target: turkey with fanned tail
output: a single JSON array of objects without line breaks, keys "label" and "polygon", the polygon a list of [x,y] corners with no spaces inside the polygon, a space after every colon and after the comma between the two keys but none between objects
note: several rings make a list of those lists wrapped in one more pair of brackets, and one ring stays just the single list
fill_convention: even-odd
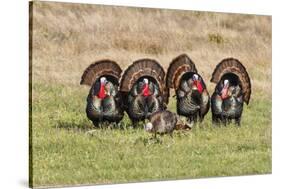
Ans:
[{"label": "turkey with fanned tail", "polygon": [[122,102],[122,98],[118,90],[119,83],[119,79],[122,72],[121,68],[119,66],[116,62],[109,60],[104,60],[93,63],[89,66],[84,72],[82,76],[80,84],[88,85],[91,86],[87,100],[87,104],[86,109],[87,117],[93,122],[94,126],[100,126],[100,123],[107,121],[108,122],[113,122],[118,123],[123,118],[124,114],[123,106]]},{"label": "turkey with fanned tail", "polygon": [[167,73],[166,80],[166,84],[167,88],[175,89],[177,104],[177,113],[182,116],[186,117],[189,123],[197,122],[197,120],[203,121],[204,117],[207,113],[209,109],[210,105],[210,97],[203,79],[197,72],[196,66],[192,61],[186,54],[182,54],[174,59],[170,64]]},{"label": "turkey with fanned tail", "polygon": [[120,83],[120,90],[123,96],[125,109],[129,117],[132,121],[134,126],[138,121],[142,121],[149,117],[152,113],[166,109],[166,91],[164,79],[165,79],[165,74],[164,70],[158,62],[154,60],[150,59],[141,59],[136,61],[125,70],[122,76]]},{"label": "turkey with fanned tail", "polygon": [[212,118],[214,124],[222,123],[224,124],[232,122],[230,121],[234,119],[236,124],[240,125],[244,102],[249,103],[251,94],[251,84],[249,76],[245,68],[239,60],[232,58],[226,58],[219,63],[216,67],[212,75],[211,82],[217,83],[214,93],[212,95],[211,100]]}]

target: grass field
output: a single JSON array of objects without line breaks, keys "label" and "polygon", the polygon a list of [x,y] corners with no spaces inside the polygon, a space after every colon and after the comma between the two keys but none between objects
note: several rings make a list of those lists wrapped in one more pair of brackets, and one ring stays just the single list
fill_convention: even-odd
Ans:
[{"label": "grass field", "polygon": [[[35,2],[33,6],[32,33],[32,54],[31,117],[32,125],[30,129],[32,162],[30,168],[32,175],[30,182],[34,187],[41,186],[112,183],[221,176],[271,173],[271,88],[271,17],[262,16],[166,10],[70,4]],[[106,58],[117,61],[124,70],[134,60],[146,57],[156,59],[167,69],[169,62],[180,53],[187,53],[195,63],[200,74],[205,80],[211,94],[215,85],[209,82],[213,70],[216,64],[226,57],[237,57],[246,67],[250,75],[252,83],[252,94],[250,104],[244,107],[241,127],[230,125],[226,127],[214,127],[211,123],[210,111],[202,124],[187,132],[176,132],[172,140],[168,135],[161,138],[161,143],[150,140],[151,136],[140,127],[132,130],[130,121],[126,115],[122,123],[123,129],[97,129],[90,132],[92,126],[85,113],[86,99],[89,87],[79,85],[81,75],[86,67],[92,62]],[[168,109],[175,111],[175,101],[171,97]]]}]

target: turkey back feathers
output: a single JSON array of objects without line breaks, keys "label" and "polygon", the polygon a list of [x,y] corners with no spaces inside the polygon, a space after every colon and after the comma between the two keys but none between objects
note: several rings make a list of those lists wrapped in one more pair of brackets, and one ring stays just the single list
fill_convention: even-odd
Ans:
[{"label": "turkey back feathers", "polygon": [[160,90],[160,93],[163,94],[165,89],[164,82],[165,76],[165,72],[161,65],[156,61],[152,59],[141,59],[136,61],[125,70],[121,78],[120,84],[120,88],[119,88],[121,92],[129,92],[132,88],[135,83],[141,78],[144,77],[148,77],[152,78],[156,81],[158,86]]},{"label": "turkey back feathers", "polygon": [[96,82],[96,80],[103,76],[107,76],[107,79],[114,83],[114,84],[118,85],[118,81],[121,75],[122,71],[122,70],[116,62],[109,60],[100,60],[102,61],[98,61],[92,64],[87,68],[85,70],[81,78],[80,84],[82,85],[86,85],[91,86]]},{"label": "turkey back feathers", "polygon": [[166,84],[167,88],[174,88],[175,90],[179,87],[182,76],[186,73],[190,72],[197,73],[197,70],[195,65],[191,59],[185,54],[181,54],[183,55],[180,55],[174,59],[172,61],[169,66],[167,73],[166,80]]}]

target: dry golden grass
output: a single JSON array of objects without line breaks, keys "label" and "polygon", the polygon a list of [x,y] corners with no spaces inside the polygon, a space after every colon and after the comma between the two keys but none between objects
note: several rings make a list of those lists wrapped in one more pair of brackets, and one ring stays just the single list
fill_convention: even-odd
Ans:
[{"label": "dry golden grass", "polygon": [[74,85],[78,85],[83,70],[91,63],[100,59],[109,58],[118,62],[124,69],[136,59],[147,57],[156,59],[166,68],[172,59],[182,53],[187,53],[196,64],[197,68],[205,80],[209,81],[212,72],[216,64],[224,58],[229,57],[238,58],[246,67],[251,77],[254,90],[262,90],[271,96],[271,17],[265,16],[229,14],[188,11],[183,11],[151,9],[119,7],[95,5],[35,2],[33,16],[33,59],[34,81],[44,81]]}]

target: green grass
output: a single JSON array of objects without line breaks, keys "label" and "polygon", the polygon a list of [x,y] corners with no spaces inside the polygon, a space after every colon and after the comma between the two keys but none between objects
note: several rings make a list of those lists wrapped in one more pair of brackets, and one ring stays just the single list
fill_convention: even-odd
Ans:
[{"label": "green grass", "polygon": [[[35,83],[32,87],[32,154],[33,186],[40,186],[84,184],[116,183],[125,182],[193,178],[215,176],[224,176],[271,173],[272,168],[271,159],[271,99],[258,93],[254,94],[249,106],[244,107],[241,127],[230,125],[226,127],[214,127],[211,123],[211,114],[210,111],[201,125],[188,132],[176,131],[173,139],[168,136],[161,137],[158,141],[150,139],[151,135],[143,130],[141,126],[136,129],[131,129],[131,124],[127,116],[122,120],[123,129],[97,129],[91,132],[91,122],[86,118],[85,108],[88,89],[80,86],[70,86]],[[170,99],[169,109],[175,112],[175,101]]]}]

